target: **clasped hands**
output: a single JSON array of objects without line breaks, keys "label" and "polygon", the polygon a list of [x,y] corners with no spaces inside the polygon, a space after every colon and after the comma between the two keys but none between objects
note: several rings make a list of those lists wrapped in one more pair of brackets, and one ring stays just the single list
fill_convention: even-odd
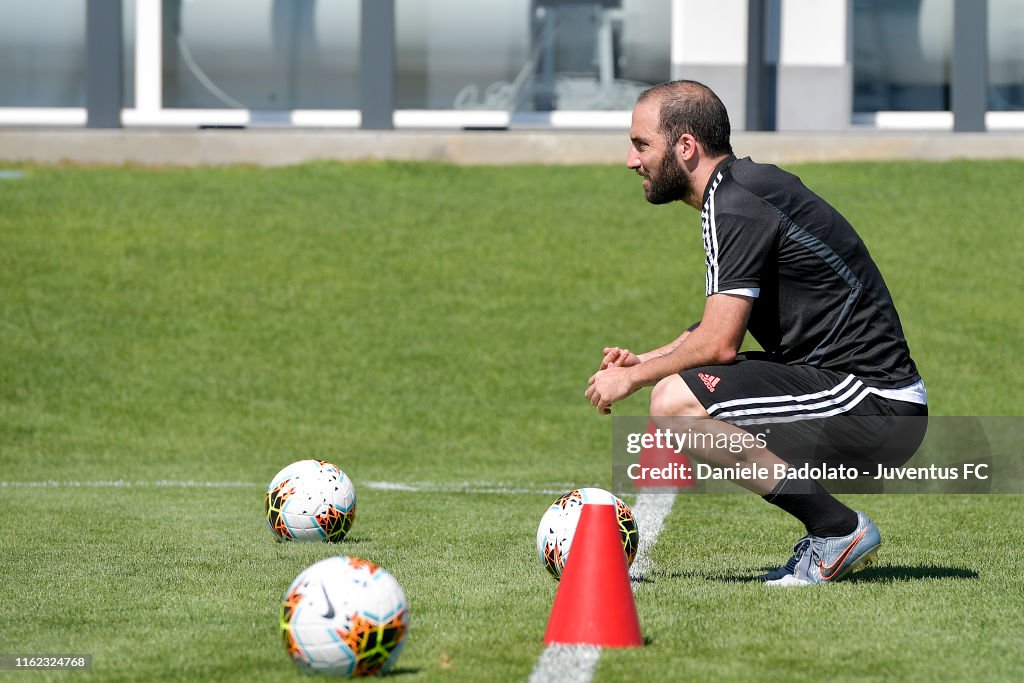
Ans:
[{"label": "clasped hands", "polygon": [[597,372],[589,378],[588,385],[585,396],[596,408],[601,414],[610,414],[612,404],[627,397],[639,388],[634,383],[630,368],[640,364],[640,358],[627,349],[616,347],[605,347],[604,352],[604,357]]}]

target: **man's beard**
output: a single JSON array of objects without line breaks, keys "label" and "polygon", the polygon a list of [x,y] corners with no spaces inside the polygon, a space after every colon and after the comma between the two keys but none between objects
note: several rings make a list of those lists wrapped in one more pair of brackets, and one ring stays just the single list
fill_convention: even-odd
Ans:
[{"label": "man's beard", "polygon": [[645,193],[648,202],[654,204],[664,204],[679,200],[684,200],[691,190],[691,181],[671,151],[666,152],[655,176],[646,176],[649,183]]}]

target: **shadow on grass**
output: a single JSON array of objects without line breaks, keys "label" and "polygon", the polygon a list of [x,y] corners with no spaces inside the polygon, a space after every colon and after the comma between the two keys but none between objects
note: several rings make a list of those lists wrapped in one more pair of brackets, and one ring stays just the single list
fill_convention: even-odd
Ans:
[{"label": "shadow on grass", "polygon": [[344,544],[356,544],[366,542],[372,539],[367,535],[349,535],[344,538],[340,543],[334,544],[340,546]]},{"label": "shadow on grass", "polygon": [[850,583],[871,582],[886,582],[940,579],[956,579],[973,580],[979,578],[979,572],[964,568],[927,565],[913,567],[896,565],[893,566],[869,567],[847,579]]},{"label": "shadow on grass", "polygon": [[398,676],[411,675],[421,673],[421,669],[417,667],[397,667],[390,670],[387,674],[387,678]]},{"label": "shadow on grass", "polygon": [[[849,583],[877,583],[941,579],[975,580],[980,576],[977,571],[958,567],[945,567],[932,565],[910,566],[893,566],[870,567],[843,580]],[[760,583],[764,580],[757,578],[759,574],[777,569],[774,567],[761,567],[756,570],[758,574],[734,574],[714,575],[698,572],[676,572],[660,574],[650,578],[645,578],[644,582],[651,582],[658,577],[666,579],[694,579],[732,583]]]}]

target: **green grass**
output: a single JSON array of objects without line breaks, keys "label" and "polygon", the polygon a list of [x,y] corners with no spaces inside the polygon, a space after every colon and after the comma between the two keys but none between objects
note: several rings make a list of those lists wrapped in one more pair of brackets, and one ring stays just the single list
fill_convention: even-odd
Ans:
[{"label": "green grass", "polygon": [[[551,494],[415,493],[358,488],[361,481],[492,482],[533,491],[610,483],[610,426],[581,396],[605,343],[641,349],[665,342],[699,316],[703,301],[703,256],[697,214],[682,206],[646,206],[637,179],[623,169],[598,167],[463,168],[422,164],[315,164],[282,169],[143,169],[27,167],[24,179],[0,181],[0,481],[253,482],[233,488],[0,486],[0,653],[71,652],[94,654],[94,671],[64,676],[76,680],[285,680],[299,677],[276,637],[276,609],[283,590],[306,565],[339,551],[380,562],[400,579],[412,604],[413,626],[396,680],[525,680],[535,662],[556,586],[535,561],[532,535]],[[636,593],[647,647],[602,654],[596,680],[1007,679],[1024,669],[1018,642],[1024,608],[1020,535],[1024,508],[1014,496],[877,496],[855,499],[881,522],[887,543],[880,567],[829,589],[776,595],[737,579],[778,561],[798,533],[795,523],[751,496],[695,496],[679,500],[653,553],[654,575]],[[1018,201],[1021,162],[812,164],[793,169],[856,224],[887,278],[936,415],[1022,415],[1022,246]],[[359,492],[359,514],[349,540],[338,548],[275,544],[261,517],[262,487],[282,465],[305,456],[333,460],[352,476]],[[644,414],[647,391],[620,405],[619,414]]]}]

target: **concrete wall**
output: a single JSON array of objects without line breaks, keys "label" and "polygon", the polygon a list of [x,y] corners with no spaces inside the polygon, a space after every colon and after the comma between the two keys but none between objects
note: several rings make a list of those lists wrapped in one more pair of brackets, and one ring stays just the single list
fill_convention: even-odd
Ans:
[{"label": "concrete wall", "polygon": [[844,130],[850,126],[852,107],[852,8],[847,0],[783,0],[781,10],[778,71],[777,76],[777,131]]},{"label": "concrete wall", "polygon": [[[767,64],[777,65],[775,124],[779,131],[844,130],[850,128],[852,107],[852,7],[849,0],[781,0],[780,4],[766,9],[771,17],[765,37]],[[703,82],[716,91],[729,110],[734,131],[746,129],[746,68],[748,45],[748,0],[673,0],[671,73],[673,78],[686,78]]]},{"label": "concrete wall", "polygon": [[[163,130],[0,129],[0,163],[52,163],[170,165],[181,166],[241,164],[276,166],[319,160],[413,160],[465,164],[624,164],[629,145],[627,132],[487,131],[482,132],[291,130]],[[1024,158],[1024,136],[1012,133],[893,133],[848,131],[843,133],[737,133],[732,137],[736,153],[762,162],[783,163],[830,161],[908,159],[943,160],[963,158]]]},{"label": "concrete wall", "polygon": [[703,0],[672,0],[671,79],[697,80],[712,88],[723,102],[730,114],[730,122],[734,130],[745,129],[747,40],[747,0],[718,0],[714,3]]}]

